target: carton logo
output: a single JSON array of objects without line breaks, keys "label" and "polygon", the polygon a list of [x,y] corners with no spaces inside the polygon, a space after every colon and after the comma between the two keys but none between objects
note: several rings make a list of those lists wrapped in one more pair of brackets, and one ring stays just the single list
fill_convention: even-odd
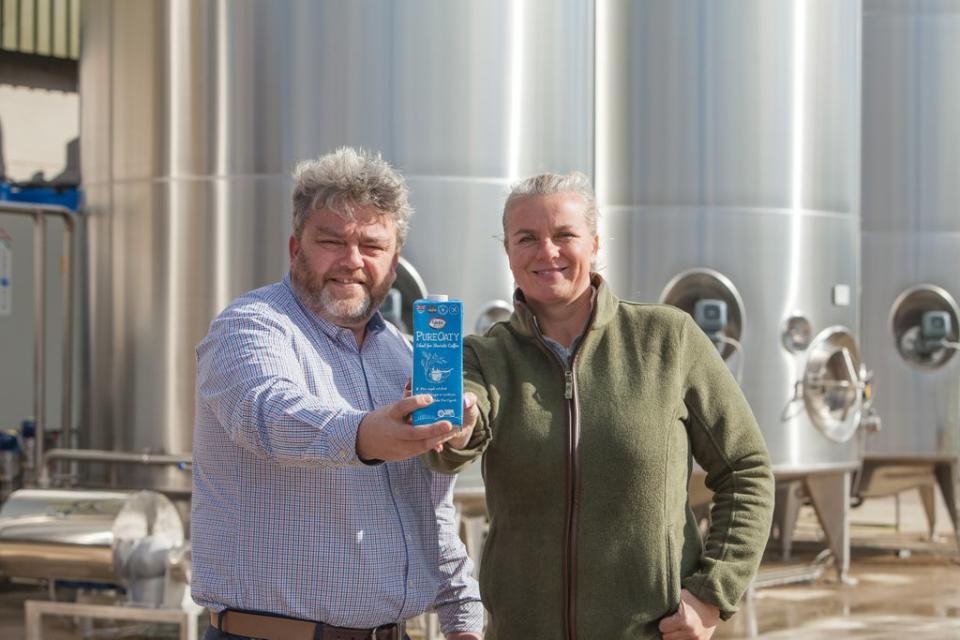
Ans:
[{"label": "carton logo", "polygon": [[446,409],[441,409],[437,411],[437,417],[439,418],[454,417],[456,413],[454,409],[450,408]]},{"label": "carton logo", "polygon": [[447,379],[455,369],[453,367],[443,368],[447,363],[444,358],[434,353],[428,352],[423,355],[422,365],[426,378],[431,381],[437,383],[441,382]]},{"label": "carton logo", "polygon": [[428,324],[431,328],[439,330],[444,328],[446,326],[446,322],[444,319],[437,317],[429,319]]}]

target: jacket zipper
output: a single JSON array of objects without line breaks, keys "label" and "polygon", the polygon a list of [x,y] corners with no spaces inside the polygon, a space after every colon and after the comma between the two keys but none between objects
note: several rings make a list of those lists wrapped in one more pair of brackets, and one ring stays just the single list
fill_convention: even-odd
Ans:
[{"label": "jacket zipper", "polygon": [[580,489],[579,446],[580,428],[575,376],[573,374],[576,357],[574,352],[570,368],[565,370],[565,396],[568,406],[568,494],[567,551],[566,555],[567,573],[567,611],[566,619],[568,640],[576,640],[576,601],[577,537]]},{"label": "jacket zipper", "polygon": [[[579,439],[580,431],[576,381],[574,373],[577,356],[584,338],[580,339],[571,358],[569,368],[562,360],[545,342],[537,321],[534,316],[534,326],[543,348],[551,354],[562,368],[564,377],[564,396],[567,406],[567,424],[568,428],[567,449],[567,485],[566,524],[563,566],[564,598],[564,623],[566,640],[576,640],[576,585],[577,543],[576,539],[579,505],[580,482],[579,473]],[[592,312],[587,327],[592,324]]]}]

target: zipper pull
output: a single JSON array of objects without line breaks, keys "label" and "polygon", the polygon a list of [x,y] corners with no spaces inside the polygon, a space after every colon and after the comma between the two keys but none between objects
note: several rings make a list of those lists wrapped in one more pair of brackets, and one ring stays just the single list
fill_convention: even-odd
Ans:
[{"label": "zipper pull", "polygon": [[568,369],[564,371],[565,379],[565,386],[564,397],[569,400],[573,398],[573,375],[572,370]]}]

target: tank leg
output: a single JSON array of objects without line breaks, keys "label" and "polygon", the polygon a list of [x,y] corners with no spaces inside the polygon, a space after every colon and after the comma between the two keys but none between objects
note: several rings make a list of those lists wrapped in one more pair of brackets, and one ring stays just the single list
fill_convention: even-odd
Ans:
[{"label": "tank leg", "polygon": [[462,519],[461,526],[461,538],[465,540],[465,544],[468,554],[475,564],[474,573],[475,575],[479,569],[482,552],[483,542],[486,536],[488,526],[486,517],[469,516]]},{"label": "tank leg", "polygon": [[851,476],[849,472],[834,474],[824,474],[812,475],[805,478],[806,488],[825,534],[828,545],[833,555],[839,581],[844,584],[855,584],[848,574],[850,565],[850,538],[849,519]]},{"label": "tank leg", "polygon": [[960,554],[960,459],[945,463],[941,463],[935,466],[935,475],[949,513],[957,542],[957,550]]},{"label": "tank leg", "polygon": [[929,484],[922,484],[918,489],[925,514],[928,524],[928,538],[933,541],[936,525],[936,514],[935,489],[933,485]]},{"label": "tank leg", "polygon": [[800,495],[801,481],[790,481],[777,485],[776,492],[774,522],[778,524],[781,553],[781,558],[785,561],[790,559],[792,552],[792,546],[796,524],[802,503]]}]

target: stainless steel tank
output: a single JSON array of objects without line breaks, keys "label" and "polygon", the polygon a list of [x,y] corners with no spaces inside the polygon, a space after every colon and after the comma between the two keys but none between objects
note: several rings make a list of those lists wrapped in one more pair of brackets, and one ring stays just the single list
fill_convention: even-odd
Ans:
[{"label": "stainless steel tank", "polygon": [[[81,81],[84,186],[90,215],[91,434],[86,446],[171,453],[191,450],[196,346],[216,313],[241,292],[280,278],[286,269],[293,163],[345,144],[378,150],[407,176],[416,213],[404,256],[429,291],[464,299],[467,330],[503,315],[512,293],[512,280],[500,242],[500,210],[510,182],[534,171],[592,170],[593,3],[570,1],[447,3],[428,0],[345,2],[204,2],[93,0],[83,3]],[[185,486],[187,475],[172,469],[149,483]]]},{"label": "stainless steel tank", "polygon": [[513,282],[502,247],[500,213],[511,182],[539,171],[591,171],[593,151],[592,98],[593,64],[593,2],[576,0],[519,2],[502,0],[481,3],[405,2],[393,6],[393,46],[394,102],[386,108],[393,111],[392,157],[407,174],[417,212],[406,254],[421,270],[431,290],[465,299],[465,330],[472,332],[484,324],[484,311],[495,315],[512,298]]},{"label": "stainless steel tank", "polygon": [[[238,294],[281,278],[288,267],[286,240],[290,232],[292,172],[296,160],[319,155],[345,143],[379,150],[391,131],[390,22],[382,19],[389,11],[389,2],[317,3],[202,2],[93,0],[82,5],[81,86],[84,188],[89,211],[91,347],[91,428],[86,447],[174,454],[191,451],[194,408],[195,348],[215,315]],[[143,472],[131,480],[145,486],[189,487],[189,474],[171,470]]]},{"label": "stainless steel tank", "polygon": [[597,188],[604,220],[601,240],[609,281],[622,297],[672,303],[693,312],[697,300],[723,303],[728,320],[719,345],[732,368],[742,374],[742,386],[765,436],[779,481],[803,479],[820,515],[842,572],[848,559],[845,499],[829,504],[829,495],[844,495],[861,454],[854,434],[860,422],[862,377],[858,349],[860,265],[859,241],[860,39],[861,4],[855,0],[756,0],[734,3],[664,0],[636,3],[623,0],[597,3]]},{"label": "stainless steel tank", "polygon": [[184,545],[184,527],[178,512],[172,503],[162,495],[149,491],[132,492],[42,490],[25,489],[13,493],[0,510],[0,573],[8,577],[94,581],[123,584],[131,590],[131,598],[136,602],[158,604],[162,598],[168,554]]},{"label": "stainless steel tank", "polygon": [[[288,39],[294,16],[251,3],[115,2],[94,0],[82,4],[81,99],[82,170],[89,225],[90,426],[82,447],[177,454],[191,451],[195,376],[195,348],[215,314],[240,292],[282,277],[287,264],[285,242],[290,229],[290,158],[302,142],[287,106],[294,98],[285,88],[295,72],[273,44]],[[125,478],[139,486],[189,487],[189,472],[135,470]]]},{"label": "stainless steel tank", "polygon": [[[883,420],[883,430],[866,436],[866,456],[862,492],[869,496],[920,486],[933,528],[933,485],[939,483],[956,528],[958,522],[958,458],[960,454],[960,356],[957,352],[960,290],[960,144],[960,3],[956,0],[865,0],[864,5],[863,60],[863,346],[876,372],[876,405]],[[924,315],[932,312],[945,320],[943,342],[924,348]]]},{"label": "stainless steel tank", "polygon": [[[381,144],[407,176],[416,213],[404,255],[418,268],[430,291],[464,299],[465,332],[481,331],[491,322],[507,316],[514,286],[502,245],[501,209],[511,183],[524,176],[545,171],[591,170],[593,144],[592,109],[593,47],[591,2],[543,0],[520,2],[501,0],[493,2],[453,3],[422,1],[396,3],[392,10],[394,98],[386,107],[394,126]],[[474,464],[460,476],[458,490],[481,487],[480,464]]]}]

